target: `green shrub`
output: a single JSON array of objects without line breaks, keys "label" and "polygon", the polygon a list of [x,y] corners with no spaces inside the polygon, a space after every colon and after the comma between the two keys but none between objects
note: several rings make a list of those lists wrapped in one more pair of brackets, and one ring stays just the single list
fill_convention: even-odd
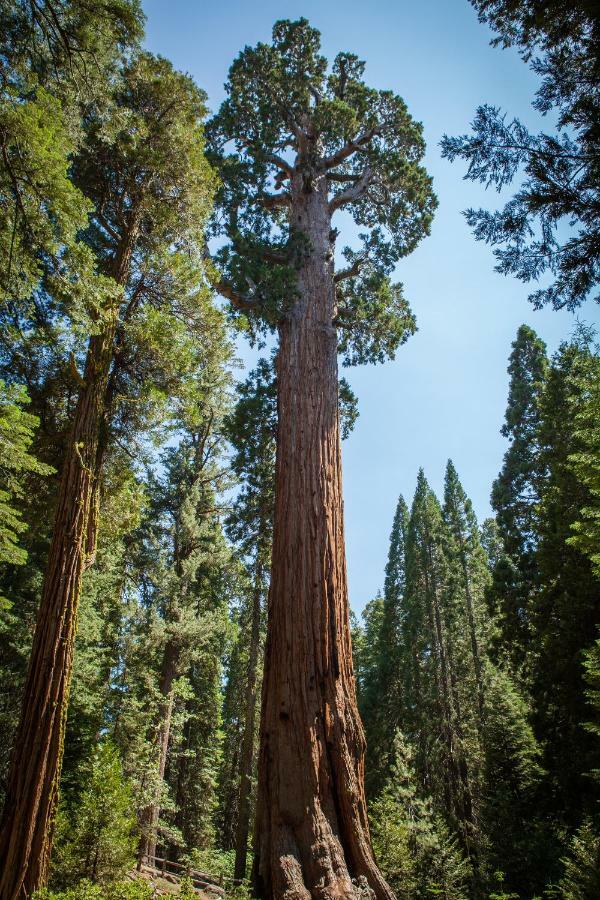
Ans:
[{"label": "green shrub", "polygon": [[[89,890],[81,885],[85,882],[106,885],[122,877],[134,865],[137,842],[135,821],[130,787],[124,778],[118,752],[112,744],[106,741],[98,746],[84,779],[84,788],[78,800],[68,809],[64,806],[59,809],[56,838],[51,871],[51,887],[65,890],[77,885],[76,890]],[[89,894],[90,898],[104,895]]]},{"label": "green shrub", "polygon": [[121,880],[102,885],[85,879],[77,884],[63,891],[43,891],[36,894],[34,900],[153,900],[154,892],[149,883],[141,880]]}]

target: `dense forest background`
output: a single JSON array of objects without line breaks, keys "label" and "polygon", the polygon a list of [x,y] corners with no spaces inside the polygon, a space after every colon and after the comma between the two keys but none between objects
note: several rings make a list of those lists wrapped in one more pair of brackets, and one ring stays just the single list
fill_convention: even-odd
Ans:
[{"label": "dense forest background", "polygon": [[[264,341],[274,316],[258,329],[233,290],[224,286],[204,247],[222,213],[252,263],[245,281],[276,279],[275,258],[257,263],[231,209],[236,183],[215,149],[232,109],[207,123],[206,95],[166,60],[142,50],[143,20],[135,0],[20,3],[0,0],[0,268],[0,807],[21,751],[22,707],[38,611],[61,517],[75,528],[80,505],[88,507],[74,571],[73,649],[62,665],[72,674],[50,874],[50,896],[136,898],[151,892],[146,882],[123,880],[144,858],[160,856],[222,877],[232,896],[250,892],[262,678],[273,527],[277,433],[277,366]],[[399,898],[594,900],[600,893],[600,354],[593,329],[580,323],[551,356],[537,333],[524,324],[507,350],[509,390],[502,432],[508,447],[490,495],[494,516],[479,523],[451,460],[439,498],[419,471],[413,498],[398,498],[381,592],[352,623],[354,670],[367,745],[365,774],[371,837],[379,868]],[[474,2],[504,45],[516,45],[541,78],[537,107],[558,113],[556,135],[533,135],[489,106],[477,111],[472,134],[444,140],[443,153],[468,163],[468,177],[504,187],[524,171],[524,181],[501,212],[468,211],[475,237],[494,245],[500,271],[529,282],[551,275],[530,297],[534,305],[573,309],[592,297],[598,275],[598,18],[587,3],[547,4]],[[415,328],[402,296],[385,294],[379,281],[376,305],[361,307],[351,343],[339,347],[350,363],[390,357]],[[358,401],[343,378],[339,381],[341,437],[351,433]],[[241,381],[234,348],[241,333],[264,353]],[[80,461],[79,495],[67,506],[64,472]],[[70,439],[77,426],[97,431],[92,447]],[[428,213],[436,206],[420,183]],[[368,252],[392,252],[372,241]]]}]

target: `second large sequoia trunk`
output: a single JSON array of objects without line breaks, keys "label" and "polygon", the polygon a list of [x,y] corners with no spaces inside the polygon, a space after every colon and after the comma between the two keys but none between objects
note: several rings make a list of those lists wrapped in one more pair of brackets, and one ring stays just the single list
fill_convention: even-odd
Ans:
[{"label": "second large sequoia trunk", "polygon": [[298,298],[280,326],[280,343],[277,364],[278,396],[278,429],[274,536],[263,693],[256,841],[255,881],[262,896],[290,900],[346,898],[357,895],[353,880],[365,877],[378,900],[394,897],[374,863],[370,844],[364,790],[364,735],[357,708],[351,647],[344,537],[338,398],[337,343],[334,319],[333,239],[325,176],[313,179],[308,192],[297,175],[292,186],[292,223],[309,239],[310,249],[298,274]]}]

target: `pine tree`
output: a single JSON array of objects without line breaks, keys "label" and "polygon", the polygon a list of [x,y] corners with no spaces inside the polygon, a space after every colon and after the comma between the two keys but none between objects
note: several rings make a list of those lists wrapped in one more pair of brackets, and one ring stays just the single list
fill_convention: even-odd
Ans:
[{"label": "pine tree", "polygon": [[586,821],[577,832],[571,843],[570,850],[570,856],[562,860],[564,864],[564,873],[559,883],[559,895],[562,900],[594,900],[600,892],[600,837],[590,821]]},{"label": "pine tree", "polygon": [[548,769],[552,793],[552,816],[566,828],[577,828],[596,795],[587,775],[598,764],[598,749],[594,740],[583,728],[587,715],[583,661],[600,624],[597,600],[599,583],[593,572],[590,559],[570,543],[573,524],[580,519],[581,510],[594,504],[586,484],[580,480],[569,459],[582,450],[575,418],[582,399],[587,393],[572,376],[580,361],[588,358],[589,349],[576,341],[561,346],[552,361],[540,407],[539,445],[542,468],[545,473],[537,515],[537,548],[535,557],[539,580],[532,620],[535,654],[532,667],[531,685],[535,731],[544,748],[544,765]]},{"label": "pine tree", "polygon": [[468,210],[465,215],[477,238],[495,246],[496,269],[530,284],[546,272],[555,277],[548,286],[536,290],[528,297],[537,309],[547,302],[554,308],[574,309],[590,297],[596,298],[599,271],[598,230],[597,124],[600,108],[597,86],[600,28],[596,5],[585,0],[538,2],[534,0],[471,0],[482,22],[489,24],[497,33],[491,44],[516,48],[541,80],[532,106],[541,114],[552,113],[557,125],[556,133],[532,134],[517,118],[507,122],[500,108],[486,104],[477,109],[471,134],[442,139],[443,155],[451,159],[462,158],[468,162],[467,178],[501,190],[517,177],[520,187],[500,211]]},{"label": "pine tree", "polygon": [[[25,411],[24,406],[30,401],[22,385],[8,385],[0,378],[0,566],[25,564],[27,553],[19,544],[19,535],[27,528],[16,502],[23,497],[29,473],[40,475],[48,475],[53,471],[46,465],[42,463],[30,452],[35,430],[39,423],[39,419]],[[0,596],[0,603],[5,602]]]},{"label": "pine tree", "polygon": [[573,383],[572,401],[577,449],[569,458],[575,475],[588,491],[588,504],[580,510],[579,518],[570,526],[575,533],[567,542],[578,549],[590,558],[596,577],[600,578],[600,428],[600,356],[597,348],[589,347],[591,334],[586,342],[587,348],[574,363],[571,379]]},{"label": "pine tree", "polygon": [[393,751],[395,732],[399,726],[402,703],[401,696],[401,667],[400,648],[404,593],[406,585],[405,560],[405,547],[409,513],[404,499],[400,495],[393,522],[385,574],[383,604],[377,601],[380,618],[379,631],[375,631],[370,606],[365,613],[369,620],[365,635],[366,646],[375,658],[370,670],[361,674],[362,685],[359,695],[359,707],[366,733],[367,742],[365,783],[368,797],[378,796],[389,772]]},{"label": "pine tree", "polygon": [[501,650],[508,653],[516,670],[522,667],[530,643],[531,617],[530,602],[536,579],[535,547],[537,539],[536,516],[536,505],[539,501],[539,485],[543,473],[539,456],[540,400],[547,372],[547,360],[545,346],[532,329],[522,325],[512,346],[508,370],[510,377],[508,401],[505,421],[500,433],[511,441],[504,457],[502,469],[492,488],[492,502],[505,551],[498,561],[493,573],[494,583],[491,593],[494,610],[499,617]]},{"label": "pine tree", "polygon": [[[256,876],[267,896],[296,892],[303,895],[353,892],[350,873],[366,879],[379,900],[391,896],[373,861],[368,835],[363,782],[364,739],[356,705],[351,653],[343,532],[337,351],[350,363],[381,360],[393,353],[415,328],[400,288],[388,280],[394,263],[412,250],[427,232],[435,204],[429,179],[421,166],[423,145],[421,129],[410,117],[402,100],[390,92],[370,89],[362,79],[364,64],[351,53],[339,53],[330,70],[319,52],[320,34],[303,19],[275,23],[272,43],[244,49],[230,69],[226,99],[210,127],[211,146],[224,184],[218,196],[215,230],[227,240],[215,259],[223,273],[214,285],[247,320],[252,334],[268,328],[279,330],[277,362],[278,420],[274,531],[262,712],[258,799]],[[334,273],[335,214],[343,208],[365,229],[363,249],[343,251],[349,266]]]},{"label": "pine tree", "polygon": [[446,470],[444,496],[444,518],[450,538],[446,549],[453,569],[452,574],[458,605],[457,616],[467,625],[470,651],[469,667],[474,677],[479,712],[478,719],[478,730],[482,732],[484,721],[484,675],[485,653],[487,649],[487,635],[486,612],[484,604],[485,593],[489,580],[487,561],[480,540],[478,524],[470,501],[463,489],[453,464],[449,459]]},{"label": "pine tree", "polygon": [[428,791],[460,836],[463,847],[475,865],[478,855],[476,754],[468,755],[472,740],[469,717],[458,685],[460,653],[459,643],[466,636],[459,616],[454,592],[450,588],[450,570],[446,549],[447,534],[441,507],[420,470],[409,523],[406,554],[407,581],[404,643],[407,661],[406,710],[407,736],[415,746],[417,763]]},{"label": "pine tree", "polygon": [[469,864],[442,819],[434,814],[430,803],[419,796],[410,749],[398,731],[394,741],[394,759],[388,780],[380,796],[372,803],[370,816],[374,848],[379,865],[398,897],[404,900],[425,900],[433,895],[442,897],[446,900],[465,900],[469,896],[468,885],[471,874]]},{"label": "pine tree", "polygon": [[265,602],[268,590],[274,501],[275,455],[277,421],[276,386],[273,370],[266,360],[262,360],[239,389],[237,404],[228,424],[228,436],[233,446],[232,471],[243,483],[228,520],[228,534],[240,550],[248,571],[249,634],[247,638],[247,666],[239,761],[239,785],[236,815],[234,878],[242,881],[246,876],[246,864],[249,839],[253,776],[255,767],[257,702],[260,696],[260,679],[262,667],[265,625]]}]

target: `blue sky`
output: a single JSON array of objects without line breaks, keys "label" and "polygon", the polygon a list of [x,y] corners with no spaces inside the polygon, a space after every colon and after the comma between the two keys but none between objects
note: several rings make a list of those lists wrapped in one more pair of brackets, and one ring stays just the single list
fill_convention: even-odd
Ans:
[{"label": "blue sky", "polygon": [[[413,117],[423,122],[427,148],[426,165],[433,178],[439,206],[430,237],[395,271],[416,314],[419,330],[391,363],[344,370],[359,400],[360,417],[354,432],[343,446],[346,540],[351,604],[358,613],[382,585],[390,528],[399,493],[411,502],[418,468],[422,465],[433,488],[441,493],[446,460],[452,458],[480,519],[490,514],[490,486],[500,467],[506,444],[500,434],[507,394],[507,358],[518,327],[524,321],[537,330],[552,352],[572,331],[576,318],[567,312],[533,311],[526,299],[528,286],[494,272],[491,249],[474,240],[460,212],[469,206],[496,206],[499,196],[463,180],[464,165],[442,160],[438,145],[443,134],[465,133],[479,103],[501,106],[533,128],[548,126],[529,106],[538,82],[514,52],[489,47],[490,31],[479,23],[468,0],[393,0],[306,2],[224,0],[220,3],[191,0],[143,0],[147,21],[147,46],[193,76],[208,95],[210,108],[216,109],[224,96],[223,85],[232,60],[244,46],[268,40],[276,19],[305,17],[321,31],[323,51],[331,59],[338,50],[351,50],[367,61],[366,79],[373,87],[391,89],[403,96]],[[587,322],[598,322],[597,308],[588,303],[577,315]],[[240,347],[241,356],[251,365],[254,354]]]}]

